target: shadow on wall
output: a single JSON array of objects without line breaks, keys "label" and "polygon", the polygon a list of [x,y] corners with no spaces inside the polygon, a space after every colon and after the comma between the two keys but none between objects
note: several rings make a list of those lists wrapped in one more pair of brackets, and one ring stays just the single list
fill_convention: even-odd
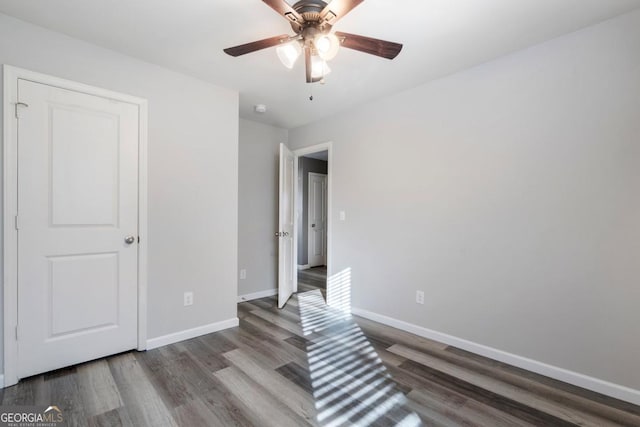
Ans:
[{"label": "shadow on wall", "polygon": [[378,355],[360,328],[354,321],[345,302],[349,300],[350,268],[336,275],[332,276],[328,283],[333,283],[334,288],[334,306],[326,305],[320,290],[298,294],[299,311],[304,335],[307,339],[307,355],[318,424],[325,427],[348,425],[368,426],[373,425],[391,425],[409,427],[422,425],[419,416],[407,407],[407,399],[397,388]]}]

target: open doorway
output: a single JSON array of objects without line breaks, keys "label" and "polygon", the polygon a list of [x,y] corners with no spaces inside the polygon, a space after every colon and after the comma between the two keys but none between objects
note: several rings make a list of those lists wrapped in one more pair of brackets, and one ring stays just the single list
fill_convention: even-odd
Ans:
[{"label": "open doorway", "polygon": [[326,290],[328,245],[327,247],[328,223],[328,175],[329,167],[328,149],[298,156],[298,166],[296,204],[297,227],[296,231],[298,292],[319,289],[325,294]]},{"label": "open doorway", "polygon": [[327,277],[331,277],[331,203],[332,175],[331,171],[332,147],[331,141],[292,151],[281,143],[280,152],[279,229],[276,233],[279,243],[278,306],[282,308],[293,293],[320,290],[326,299]]}]

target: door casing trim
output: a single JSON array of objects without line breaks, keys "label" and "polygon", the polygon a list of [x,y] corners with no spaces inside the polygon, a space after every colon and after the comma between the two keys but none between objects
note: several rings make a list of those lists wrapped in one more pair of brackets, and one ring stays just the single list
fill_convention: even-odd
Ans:
[{"label": "door casing trim", "polygon": [[111,99],[136,105],[139,111],[138,182],[138,233],[140,240],[138,247],[138,313],[137,350],[145,350],[147,345],[147,284],[148,226],[147,222],[148,208],[148,178],[147,174],[148,148],[148,102],[144,99],[115,92],[3,64],[3,172],[2,194],[3,202],[3,251],[2,255],[3,281],[3,297],[4,387],[18,383],[18,343],[16,336],[18,317],[18,279],[17,275],[18,255],[17,247],[18,235],[14,221],[17,214],[17,120],[15,116],[15,105],[18,101],[17,96],[18,79],[21,79],[69,90]]}]

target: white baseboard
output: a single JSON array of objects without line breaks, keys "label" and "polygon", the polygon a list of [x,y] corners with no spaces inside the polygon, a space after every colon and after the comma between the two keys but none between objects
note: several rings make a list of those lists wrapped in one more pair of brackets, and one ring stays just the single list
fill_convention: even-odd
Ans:
[{"label": "white baseboard", "polygon": [[277,294],[278,293],[278,289],[268,289],[270,290],[261,291],[249,294],[241,295],[238,296],[238,303],[249,301],[253,300],[272,296]]},{"label": "white baseboard", "polygon": [[351,308],[352,313],[359,316],[426,338],[446,344],[526,370],[605,395],[634,404],[640,405],[640,391],[565,369],[483,345],[396,319],[354,307]]},{"label": "white baseboard", "polygon": [[311,268],[309,264],[304,264],[306,265],[298,265],[297,268],[299,270],[306,270]]},{"label": "white baseboard", "polygon": [[234,327],[239,326],[239,320],[236,316],[236,318],[229,319],[222,321],[170,334],[150,339],[147,340],[147,350],[153,349],[178,342],[197,337],[203,335]]}]

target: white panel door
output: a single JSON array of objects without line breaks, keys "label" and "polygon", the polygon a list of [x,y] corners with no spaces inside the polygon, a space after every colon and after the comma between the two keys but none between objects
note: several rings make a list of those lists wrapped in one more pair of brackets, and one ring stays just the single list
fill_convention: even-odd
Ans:
[{"label": "white panel door", "polygon": [[293,254],[293,234],[294,212],[294,155],[284,144],[280,144],[280,162],[279,185],[279,230],[276,234],[279,240],[278,299],[278,305],[281,309],[293,293],[293,281],[295,272]]},{"label": "white panel door", "polygon": [[327,208],[327,174],[309,173],[308,183],[308,265],[311,267],[326,265]]},{"label": "white panel door", "polygon": [[21,378],[135,348],[137,344],[137,299],[138,151],[139,119],[138,106],[131,104],[24,80],[18,80],[18,99],[29,106],[22,109],[18,125],[18,374]]}]

